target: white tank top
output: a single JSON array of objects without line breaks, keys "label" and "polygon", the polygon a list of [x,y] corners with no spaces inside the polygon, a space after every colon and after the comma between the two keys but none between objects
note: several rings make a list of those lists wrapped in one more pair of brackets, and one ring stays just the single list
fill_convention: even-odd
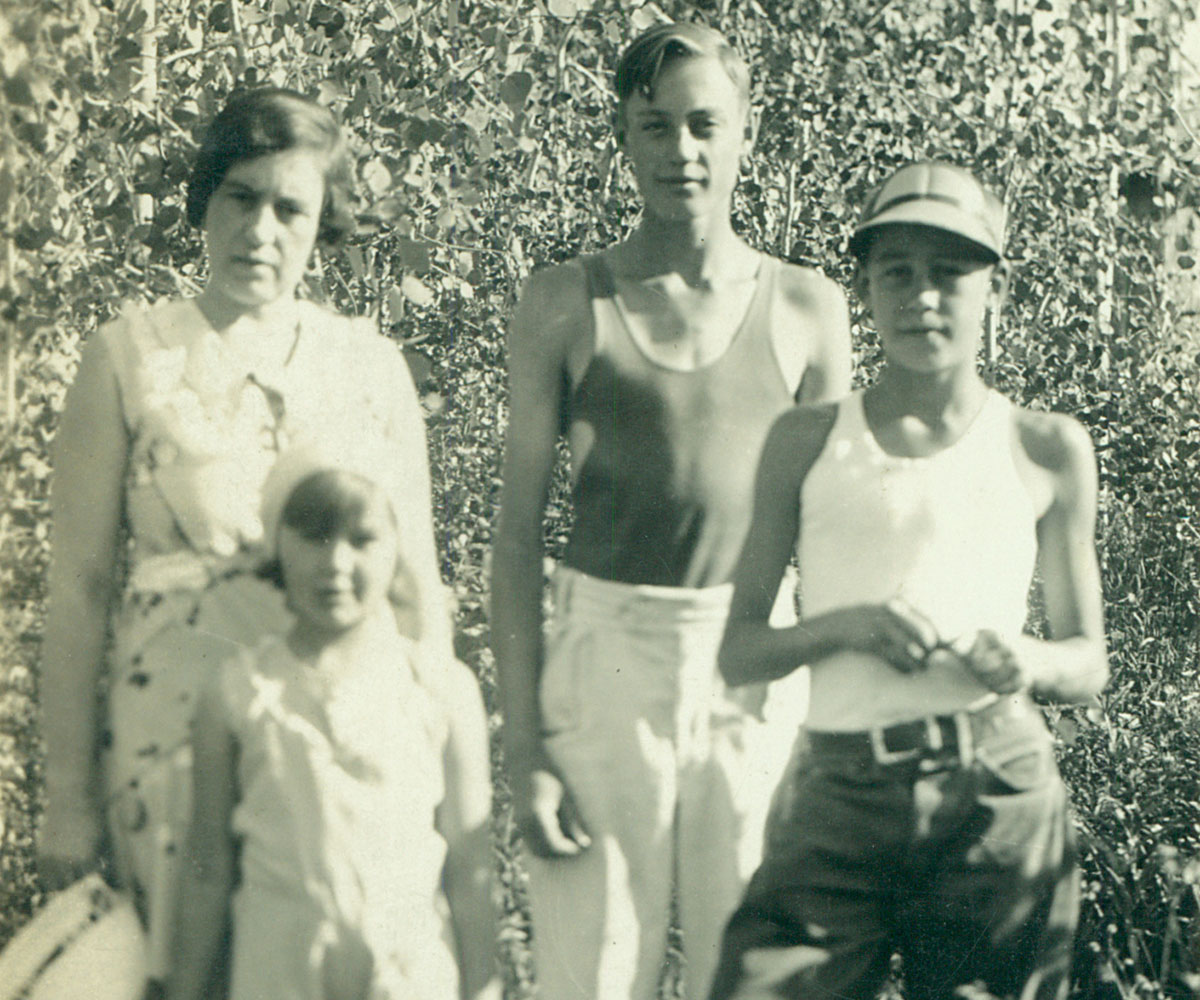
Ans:
[{"label": "white tank top", "polygon": [[[1037,549],[1035,505],[1015,463],[1011,403],[992,391],[966,432],[951,446],[926,457],[891,456],[880,447],[866,421],[861,391],[842,400],[827,442],[803,483],[799,559],[803,616],[810,617],[835,608],[902,599],[930,619],[944,642],[987,628],[1012,636],[1023,630]],[[921,673],[906,676],[875,656],[842,651],[814,664],[809,725],[813,729],[850,731],[968,707],[990,693],[958,664],[949,658]]]}]

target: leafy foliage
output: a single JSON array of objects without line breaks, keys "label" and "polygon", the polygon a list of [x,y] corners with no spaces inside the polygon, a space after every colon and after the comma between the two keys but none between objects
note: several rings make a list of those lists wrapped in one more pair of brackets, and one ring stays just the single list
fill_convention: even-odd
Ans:
[{"label": "leafy foliage", "polygon": [[[126,298],[192,294],[203,280],[201,244],[182,218],[182,188],[201,127],[235,87],[270,82],[296,87],[333,105],[352,135],[362,195],[360,230],[344,252],[315,262],[308,291],[348,311],[369,313],[407,349],[428,409],[443,571],[459,595],[462,650],[493,695],[483,600],[505,409],[503,324],[518,286],[533,267],[616,241],[636,218],[636,198],[611,136],[608,81],[620,46],[664,15],[712,22],[753,56],[760,131],[757,152],[735,197],[736,224],[754,245],[850,279],[844,240],[869,187],[904,159],[932,156],[968,164],[1002,193],[1009,208],[1014,287],[986,361],[994,383],[1025,404],[1077,414],[1097,441],[1102,485],[1101,543],[1115,678],[1101,711],[1053,710],[1064,768],[1078,800],[1087,884],[1078,987],[1081,995],[1194,996],[1200,993],[1196,892],[1200,883],[1198,513],[1197,321],[1179,292],[1195,268],[1190,215],[1200,182],[1200,148],[1174,95],[1179,40],[1195,25],[1183,0],[848,0],[835,6],[812,0],[358,0],[336,4],[313,0],[0,0],[0,299],[6,342],[0,531],[0,664],[0,941],[13,931],[38,899],[29,861],[40,786],[35,724],[36,668],[48,547],[48,447],[81,341]],[[502,936],[513,996],[525,996],[530,978],[519,872],[499,783],[499,861],[508,914]],[[560,482],[546,527],[551,552],[560,546],[570,519]],[[879,361],[873,338],[860,322],[856,344],[863,379]]]}]

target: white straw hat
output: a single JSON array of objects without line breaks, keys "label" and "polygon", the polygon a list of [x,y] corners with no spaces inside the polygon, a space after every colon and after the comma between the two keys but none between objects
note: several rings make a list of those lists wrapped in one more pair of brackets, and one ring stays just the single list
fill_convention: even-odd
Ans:
[{"label": "white straw hat", "polygon": [[353,474],[378,486],[391,502],[398,517],[401,507],[403,484],[397,482],[395,454],[388,454],[378,442],[357,438],[353,440],[335,440],[305,441],[291,446],[282,451],[268,474],[263,486],[261,499],[262,549],[268,559],[277,555],[278,534],[283,510],[296,487],[311,475],[327,470]]},{"label": "white straw hat", "polygon": [[144,933],[130,898],[110,888],[95,872],[54,895],[27,925],[12,939],[0,955],[0,1000],[140,1000],[146,988],[146,963]]}]

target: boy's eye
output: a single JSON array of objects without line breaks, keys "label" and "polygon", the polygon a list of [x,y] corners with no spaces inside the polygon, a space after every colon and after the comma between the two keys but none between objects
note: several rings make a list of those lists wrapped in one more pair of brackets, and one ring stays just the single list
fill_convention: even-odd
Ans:
[{"label": "boy's eye", "polygon": [[717,126],[715,121],[707,119],[691,123],[690,129],[693,135],[697,138],[709,138],[715,133]]}]

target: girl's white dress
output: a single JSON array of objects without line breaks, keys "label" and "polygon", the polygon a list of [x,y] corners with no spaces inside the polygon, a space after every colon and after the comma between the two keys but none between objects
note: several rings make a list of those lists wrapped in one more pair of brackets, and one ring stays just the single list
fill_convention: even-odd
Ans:
[{"label": "girl's white dress", "polygon": [[446,846],[434,827],[434,812],[443,795],[443,750],[448,730],[444,713],[416,677],[413,644],[399,635],[387,612],[371,622],[352,652],[326,650],[315,663],[299,661],[283,638],[271,637],[223,663],[219,678],[221,703],[238,748],[239,799],[232,823],[240,844],[241,881],[235,896],[231,1000],[450,1000],[457,996],[457,975],[439,880]]}]

